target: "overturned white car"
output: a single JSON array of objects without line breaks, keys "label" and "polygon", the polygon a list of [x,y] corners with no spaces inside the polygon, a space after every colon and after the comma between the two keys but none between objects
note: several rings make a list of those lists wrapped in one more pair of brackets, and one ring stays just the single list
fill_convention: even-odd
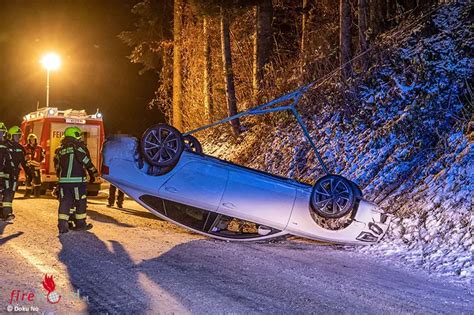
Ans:
[{"label": "overturned white car", "polygon": [[[188,133],[183,135],[172,126],[159,124],[148,129],[140,140],[126,136],[111,138],[104,144],[102,176],[157,216],[198,233],[224,240],[251,241],[266,239],[289,234],[322,241],[347,244],[370,244],[379,241],[388,229],[389,219],[376,205],[363,199],[361,190],[352,182],[338,175],[328,174],[319,179],[313,186],[244,167],[203,154],[198,141]],[[329,229],[320,221],[346,218],[344,226],[337,229]],[[283,110],[292,109],[314,149],[314,144],[294,107],[285,106]],[[267,113],[269,109],[257,107],[246,114]]]}]

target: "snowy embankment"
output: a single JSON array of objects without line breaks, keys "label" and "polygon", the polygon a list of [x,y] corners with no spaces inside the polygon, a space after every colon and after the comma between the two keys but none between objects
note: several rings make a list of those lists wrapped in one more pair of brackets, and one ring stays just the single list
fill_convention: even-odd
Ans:
[{"label": "snowy embankment", "polygon": [[[391,33],[381,37],[382,49],[372,54],[375,66],[351,81],[346,89],[353,95],[352,101],[340,97],[342,88],[340,83],[328,83],[320,87],[318,92],[326,96],[325,102],[314,102],[311,95],[298,106],[332,171],[347,177],[361,186],[367,199],[376,201],[385,211],[395,216],[391,230],[380,244],[358,250],[421,267],[435,274],[452,276],[465,282],[472,278],[473,270],[471,255],[474,250],[471,232],[474,176],[473,161],[474,133],[468,122],[472,119],[472,105],[468,85],[473,73],[473,33],[469,27],[473,6],[464,3],[442,6],[430,17],[402,32]],[[297,126],[288,116],[277,115],[263,122],[258,118],[245,120],[244,124],[248,129],[242,136],[234,140],[224,133],[218,138],[213,134],[203,141],[207,153],[251,167],[311,183],[323,173]]]}]

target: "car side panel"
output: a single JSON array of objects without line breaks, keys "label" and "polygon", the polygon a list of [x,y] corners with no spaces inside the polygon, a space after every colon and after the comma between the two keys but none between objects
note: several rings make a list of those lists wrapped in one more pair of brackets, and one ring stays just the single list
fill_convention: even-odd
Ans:
[{"label": "car side panel", "polygon": [[229,172],[229,178],[223,198],[219,206],[218,212],[266,225],[282,230],[287,226],[296,196],[296,187],[283,183],[279,180],[271,177],[253,173],[246,171],[230,170]]},{"label": "car side panel", "polygon": [[220,167],[204,161],[195,160],[191,160],[180,168],[159,190],[159,195],[161,198],[189,205],[195,207],[213,211],[217,210],[227,182],[229,172],[226,168]]}]

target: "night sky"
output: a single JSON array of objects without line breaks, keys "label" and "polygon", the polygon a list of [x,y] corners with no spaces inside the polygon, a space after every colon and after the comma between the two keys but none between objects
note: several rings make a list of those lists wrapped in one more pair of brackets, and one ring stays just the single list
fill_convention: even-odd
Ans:
[{"label": "night sky", "polygon": [[157,74],[149,72],[139,76],[140,65],[133,64],[126,58],[131,50],[116,37],[121,31],[133,29],[134,17],[130,10],[137,0],[0,0],[0,121],[4,121],[8,126],[21,123],[22,116],[35,109],[38,100],[41,107],[45,106],[46,88],[46,71],[39,62],[43,54],[50,51],[55,51],[61,56],[62,64],[59,70],[51,74],[50,89],[50,105],[62,109],[84,109],[93,114],[98,107],[103,114],[107,134],[120,131],[124,133],[140,134],[148,125],[162,120],[158,110],[146,110],[147,103],[153,98],[158,78]]}]

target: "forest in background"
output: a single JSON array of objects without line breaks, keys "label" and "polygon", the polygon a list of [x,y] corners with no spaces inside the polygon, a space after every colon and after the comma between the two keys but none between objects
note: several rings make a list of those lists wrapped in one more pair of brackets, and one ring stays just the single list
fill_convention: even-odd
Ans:
[{"label": "forest in background", "polygon": [[[148,104],[162,109],[171,124],[182,131],[188,130],[225,117],[266,102],[335,71],[338,72],[336,78],[342,82],[339,95],[341,104],[348,113],[360,106],[360,100],[354,98],[355,92],[347,89],[347,82],[376,65],[377,36],[413,16],[421,16],[431,10],[438,0],[304,0],[300,1],[284,0],[144,0],[136,4],[132,11],[136,17],[135,29],[122,32],[119,36],[132,50],[130,57],[131,62],[144,65],[142,71],[156,71],[160,77],[154,99]],[[311,99],[312,105],[328,103],[328,96],[316,92]],[[237,119],[230,122],[235,137],[244,130]]]}]

